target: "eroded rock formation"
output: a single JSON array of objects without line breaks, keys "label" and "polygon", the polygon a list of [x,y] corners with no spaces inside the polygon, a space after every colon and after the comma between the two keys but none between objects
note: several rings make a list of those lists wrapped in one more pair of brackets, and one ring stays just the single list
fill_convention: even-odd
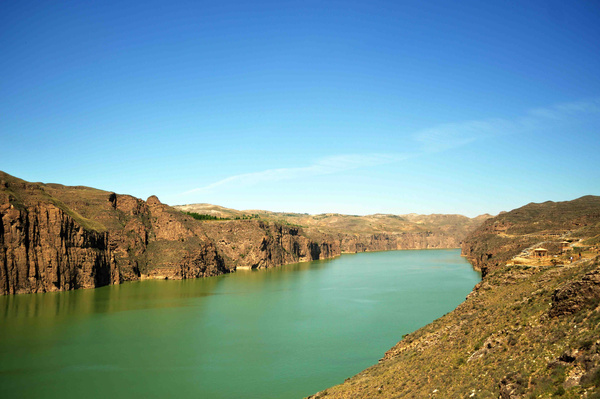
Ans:
[{"label": "eroded rock formation", "polygon": [[[0,294],[9,294],[52,291],[94,287],[118,282],[119,278],[115,261],[110,252],[108,233],[85,228],[62,209],[50,202],[46,203],[40,202],[26,206],[21,203],[15,206],[16,198],[9,193],[0,193]],[[37,187],[29,185],[20,185],[20,189],[36,191]],[[7,182],[1,181],[2,186],[6,188]]]},{"label": "eroded rock formation", "polygon": [[161,202],[154,195],[146,201],[137,198],[85,187],[69,187],[53,184],[30,183],[0,172],[0,294],[39,292],[88,288],[145,278],[180,279],[213,276],[234,271],[237,267],[264,268],[290,263],[335,257],[341,253],[339,243],[333,237],[317,234],[310,237],[300,229],[257,220],[226,221],[215,223],[203,223]]}]

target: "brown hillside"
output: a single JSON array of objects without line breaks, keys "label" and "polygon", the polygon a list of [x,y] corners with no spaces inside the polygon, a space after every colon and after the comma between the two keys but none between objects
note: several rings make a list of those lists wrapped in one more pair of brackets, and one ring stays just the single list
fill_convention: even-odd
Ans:
[{"label": "brown hillside", "polygon": [[489,219],[467,236],[462,246],[463,255],[467,256],[474,266],[482,271],[484,276],[502,266],[514,257],[525,251],[524,256],[528,256],[531,249],[537,246],[548,247],[550,256],[558,256],[557,262],[561,262],[561,242],[568,242],[569,257],[574,253],[578,258],[579,252],[595,248],[600,241],[600,196],[585,196],[575,200],[562,202],[545,202],[540,204],[532,203]]},{"label": "brown hillside", "polygon": [[[600,255],[598,251],[600,228],[600,197],[588,196],[572,201],[556,203],[531,204],[488,220],[465,240],[463,251],[485,274],[484,279],[458,308],[443,317],[407,336],[385,354],[379,363],[338,385],[315,394],[310,398],[503,398],[600,398]],[[535,256],[536,249],[545,256]]]}]

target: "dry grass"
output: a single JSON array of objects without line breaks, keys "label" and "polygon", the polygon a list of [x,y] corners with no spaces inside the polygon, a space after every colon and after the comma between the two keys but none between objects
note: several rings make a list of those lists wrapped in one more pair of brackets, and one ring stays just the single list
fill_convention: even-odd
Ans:
[{"label": "dry grass", "polygon": [[[597,370],[600,365],[600,310],[596,302],[574,314],[558,317],[549,317],[553,291],[569,282],[580,280],[588,271],[600,269],[599,261],[589,262],[573,267],[530,268],[514,266],[492,274],[457,309],[427,326],[407,336],[386,354],[385,360],[349,379],[341,385],[327,389],[315,397],[340,398],[406,397],[469,398],[499,398],[501,391],[514,393],[512,397],[547,398],[558,396],[565,398],[580,398],[600,392],[600,383]],[[586,378],[576,379],[583,374]]]}]

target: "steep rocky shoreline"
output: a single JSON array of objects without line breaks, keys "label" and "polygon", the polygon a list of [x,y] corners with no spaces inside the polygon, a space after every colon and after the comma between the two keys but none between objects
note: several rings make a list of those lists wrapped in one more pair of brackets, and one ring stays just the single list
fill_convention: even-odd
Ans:
[{"label": "steep rocky shoreline", "polygon": [[[0,171],[0,294],[17,294],[90,288],[139,279],[182,279],[212,276],[233,272],[238,268],[267,268],[287,264],[335,257],[343,253],[386,250],[458,247],[464,235],[465,227],[457,234],[448,223],[435,232],[419,226],[412,222],[402,221],[403,230],[373,233],[321,229],[311,226],[306,228],[268,217],[244,220],[199,221],[177,209],[161,203],[157,197],[151,196],[145,201],[131,196],[80,186],[69,187],[56,184],[30,183]],[[468,218],[460,216],[461,225],[476,226]]]},{"label": "steep rocky shoreline", "polygon": [[0,209],[3,216],[0,225],[0,241],[2,248],[0,255],[0,294],[38,292],[96,287],[118,282],[119,278],[116,264],[109,250],[109,233],[85,229],[61,209],[52,204],[39,204],[26,209],[18,208],[11,204],[1,204]]},{"label": "steep rocky shoreline", "polygon": [[315,234],[327,236],[329,240],[338,241],[343,254],[370,251],[377,251],[411,249],[442,248],[458,248],[466,236],[491,216],[486,214],[471,218],[461,215],[448,215],[442,214],[424,215],[412,214],[402,215],[380,214],[362,216],[331,213],[313,215],[294,213],[273,212],[261,210],[252,210],[240,211],[209,204],[188,204],[174,207],[185,212],[194,212],[221,218],[258,218],[287,226],[300,226],[308,234]]},{"label": "steep rocky shoreline", "polygon": [[340,254],[339,246],[327,241],[327,237],[309,238],[299,229],[253,220],[202,223],[162,203],[154,196],[145,201],[129,196],[83,187],[68,187],[52,184],[30,183],[2,173],[0,177],[0,294],[10,294],[54,291],[96,287],[144,278],[179,279],[212,276],[232,272],[238,267],[262,268],[297,262],[329,258]]}]

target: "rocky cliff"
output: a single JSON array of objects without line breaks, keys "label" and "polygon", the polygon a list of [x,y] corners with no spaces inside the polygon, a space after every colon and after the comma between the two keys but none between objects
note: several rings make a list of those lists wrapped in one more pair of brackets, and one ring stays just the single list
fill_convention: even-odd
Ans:
[{"label": "rocky cliff", "polygon": [[412,214],[402,215],[378,214],[362,216],[332,213],[313,215],[294,213],[271,212],[262,210],[251,210],[241,211],[208,204],[189,204],[174,207],[185,212],[192,212],[222,218],[236,219],[257,218],[289,226],[301,227],[306,233],[329,237],[327,240],[331,242],[339,241],[340,250],[344,253],[409,249],[448,248],[458,248],[467,235],[491,215],[482,215],[472,219],[462,215],[445,215],[441,214],[425,215]]},{"label": "rocky cliff", "polygon": [[0,229],[0,294],[10,294],[64,290],[95,287],[118,282],[119,278],[116,264],[110,253],[108,233],[84,229],[76,220],[54,204],[36,204],[29,207],[17,206],[3,200],[0,209],[1,218]]},{"label": "rocky cliff", "polygon": [[341,254],[339,244],[333,237],[317,234],[308,235],[301,229],[258,220],[246,220],[203,223],[161,202],[154,196],[145,201],[131,196],[118,194],[86,187],[70,187],[54,184],[30,183],[0,172],[0,294],[54,291],[93,287],[146,278],[179,279],[212,276],[230,272],[239,267],[260,268],[276,266],[288,263],[328,258]]},{"label": "rocky cliff", "polygon": [[562,202],[532,203],[517,209],[499,215],[486,221],[466,237],[462,245],[462,254],[467,257],[476,268],[482,271],[483,276],[501,267],[512,258],[533,246],[542,246],[549,250],[551,256],[560,254],[561,244],[565,242],[570,243],[569,247],[577,247],[576,243],[581,242],[583,246],[598,243],[600,231],[600,196],[585,196],[575,200]]},{"label": "rocky cliff", "polygon": [[336,235],[340,241],[340,245],[342,252],[349,253],[372,251],[401,250],[406,249],[419,249],[454,248],[459,247],[461,243],[461,238],[454,235],[448,235],[443,233],[423,232],[407,232],[403,233],[388,233],[366,234],[355,234],[349,233]]}]

